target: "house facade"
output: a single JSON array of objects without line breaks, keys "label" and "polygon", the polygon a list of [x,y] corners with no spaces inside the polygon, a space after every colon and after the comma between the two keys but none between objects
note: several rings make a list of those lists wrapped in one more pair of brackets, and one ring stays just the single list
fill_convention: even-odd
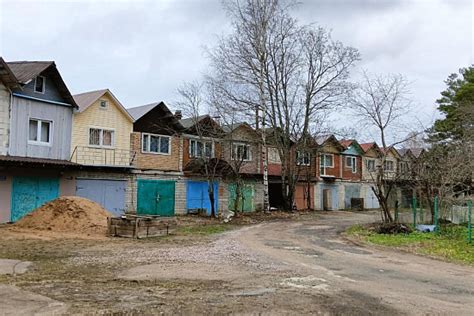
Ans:
[{"label": "house facade", "polygon": [[71,145],[71,131],[73,112],[77,107],[54,62],[38,62],[34,61],[6,62],[0,58],[0,133],[1,147],[0,164],[2,168],[0,174],[0,222],[15,222],[36,208],[49,201],[62,195],[74,195],[74,181],[70,173],[79,166],[69,161],[69,149]]}]

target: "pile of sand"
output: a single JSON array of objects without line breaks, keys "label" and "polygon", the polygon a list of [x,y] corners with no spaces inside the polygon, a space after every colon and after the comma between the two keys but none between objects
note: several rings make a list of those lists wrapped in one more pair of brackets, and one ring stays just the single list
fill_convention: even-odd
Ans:
[{"label": "pile of sand", "polygon": [[55,232],[59,232],[79,234],[88,236],[93,235],[98,235],[105,236],[107,232],[107,218],[113,215],[97,203],[81,197],[71,196],[65,196],[56,199],[38,208],[13,225],[17,228],[25,229],[44,230]]}]

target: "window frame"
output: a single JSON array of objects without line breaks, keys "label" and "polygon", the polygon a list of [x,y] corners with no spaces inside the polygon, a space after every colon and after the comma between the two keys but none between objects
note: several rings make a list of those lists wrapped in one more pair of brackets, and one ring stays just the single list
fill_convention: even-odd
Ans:
[{"label": "window frame", "polygon": [[[311,164],[311,153],[308,151],[299,151],[299,149],[296,153],[296,164],[299,166],[310,166]],[[303,159],[303,162],[301,162],[300,158],[302,158]],[[304,161],[307,157],[307,163],[305,162]],[[300,155],[304,154],[303,155],[303,156]]]},{"label": "window frame", "polygon": [[[394,168],[395,164],[394,161],[390,160],[385,160],[383,164],[383,167],[384,171],[391,172],[395,171]],[[389,170],[387,167],[389,162],[391,166],[391,167]]]},{"label": "window frame", "polygon": [[[351,169],[352,173],[356,174],[357,172],[357,157],[355,156],[345,156],[345,168],[347,169]],[[351,165],[349,165],[348,166],[347,161],[350,160],[352,161]]]},{"label": "window frame", "polygon": [[[172,149],[171,151],[172,143],[172,137],[168,135],[155,134],[151,133],[142,133],[141,135],[140,152],[144,154],[165,155],[171,155]],[[151,137],[158,137],[159,139],[158,148],[161,149],[161,138],[167,138],[168,140],[168,151],[167,153],[150,151],[151,143],[151,141],[148,142],[147,148],[148,149],[144,150],[143,149],[144,140],[146,136]]]},{"label": "window frame", "polygon": [[[94,126],[89,126],[88,133],[88,147],[95,148],[104,148],[111,149],[115,148],[115,140],[116,142],[115,135],[115,129],[111,128],[106,128]],[[92,129],[96,130],[100,130],[99,139],[99,145],[92,144],[90,143],[91,131]],[[104,131],[107,131],[112,132],[112,136],[111,145],[103,145],[103,135]]]},{"label": "window frame", "polygon": [[[232,143],[231,156],[231,160],[238,161],[247,162],[252,161],[252,155],[251,144],[246,143],[242,142],[234,142]],[[247,154],[248,158],[246,159],[236,159],[234,156],[234,152],[235,152],[234,148],[237,146],[243,146],[247,147]]]},{"label": "window frame", "polygon": [[[320,154],[320,166],[321,168],[321,163],[322,159],[321,158],[326,156],[331,156],[331,160],[332,164],[329,166],[324,165],[324,168],[334,168],[334,154],[322,153]],[[326,164],[326,160],[324,157],[324,161]]]},{"label": "window frame", "polygon": [[[52,146],[53,140],[53,121],[51,120],[47,120],[30,117],[28,120],[28,144],[33,145],[48,146]],[[30,140],[30,121],[36,121],[37,123],[37,132],[36,130],[37,135],[37,139],[41,139],[41,127],[44,122],[49,124],[49,140],[50,141],[46,142],[39,140]]]},{"label": "window frame", "polygon": [[[202,140],[194,138],[190,138],[189,140],[188,149],[188,154],[190,158],[206,158],[211,159],[215,157],[215,151],[214,153],[215,148],[215,144],[213,140]],[[202,155],[198,155],[197,152],[197,144],[201,142],[203,150]],[[205,147],[206,149],[206,144],[210,144],[211,146],[211,153],[210,157],[206,156],[206,152]],[[193,153],[193,148],[192,143],[194,143],[194,151]]]},{"label": "window frame", "polygon": [[[369,172],[375,172],[376,170],[376,163],[375,159],[367,159],[366,162],[366,167]],[[369,163],[370,162],[374,163],[373,164],[373,168],[370,168]]]},{"label": "window frame", "polygon": [[[108,106],[108,101],[106,100],[100,99],[99,102],[99,108],[104,110],[108,109],[109,105]],[[106,104],[104,105],[106,106],[102,106],[102,103]]]},{"label": "window frame", "polygon": [[[43,94],[45,93],[46,83],[46,77],[44,76],[39,75],[35,77],[34,85],[34,89],[33,89],[35,93]],[[42,91],[38,91],[36,90],[37,84],[37,78],[40,77],[41,77],[43,81],[42,84]]]}]

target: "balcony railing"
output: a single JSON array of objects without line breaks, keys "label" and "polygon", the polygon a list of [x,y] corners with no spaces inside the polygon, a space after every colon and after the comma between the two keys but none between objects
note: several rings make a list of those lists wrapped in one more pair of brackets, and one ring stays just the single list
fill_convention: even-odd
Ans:
[{"label": "balcony railing", "polygon": [[135,153],[132,151],[121,149],[109,148],[105,148],[82,146],[76,146],[73,151],[70,160],[72,162],[85,165],[108,166],[131,166],[135,157]]}]

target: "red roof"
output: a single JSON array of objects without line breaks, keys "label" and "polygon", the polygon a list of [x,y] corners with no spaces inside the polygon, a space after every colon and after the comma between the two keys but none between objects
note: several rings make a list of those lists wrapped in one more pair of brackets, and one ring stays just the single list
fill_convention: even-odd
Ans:
[{"label": "red roof", "polygon": [[345,148],[348,148],[352,144],[354,140],[344,140],[346,139],[342,140],[339,141],[341,145]]},{"label": "red roof", "polygon": [[363,152],[366,152],[371,148],[376,145],[375,142],[370,142],[372,143],[366,143],[360,144],[361,148],[365,151]]}]

